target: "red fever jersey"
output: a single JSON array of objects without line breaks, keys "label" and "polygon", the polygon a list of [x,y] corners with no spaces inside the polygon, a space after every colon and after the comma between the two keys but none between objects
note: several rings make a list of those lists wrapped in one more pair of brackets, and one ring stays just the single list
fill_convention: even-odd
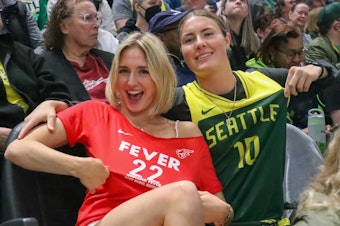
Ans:
[{"label": "red fever jersey", "polygon": [[110,166],[110,175],[106,182],[96,190],[95,194],[87,193],[83,204],[79,211],[77,225],[87,225],[92,222],[102,219],[108,212],[120,204],[140,194],[162,185],[181,180],[188,180],[194,182],[199,190],[209,192],[213,194],[222,190],[222,186],[217,178],[208,147],[203,137],[173,138],[158,138],[150,135],[136,128],[117,110],[111,106],[94,100],[90,100],[76,105],[57,114],[65,128],[69,143],[72,147],[75,143],[81,143],[87,148],[89,156],[101,159],[105,165]]}]

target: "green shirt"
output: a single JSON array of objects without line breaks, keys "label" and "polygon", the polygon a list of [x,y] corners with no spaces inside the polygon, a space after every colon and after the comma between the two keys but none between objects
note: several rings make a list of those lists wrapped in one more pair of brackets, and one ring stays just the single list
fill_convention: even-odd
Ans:
[{"label": "green shirt", "polygon": [[[283,212],[283,193],[282,186],[284,173],[286,128],[286,116],[287,100],[284,96],[282,87],[274,81],[259,72],[249,73],[238,71],[235,72],[240,79],[245,90],[246,98],[235,101],[201,90],[196,82],[190,83],[183,87],[188,105],[190,109],[192,119],[199,127],[209,146],[217,174],[224,187],[223,193],[226,199],[234,208],[234,214],[233,226],[241,222],[245,225],[262,225],[259,221],[273,219],[281,219]],[[230,120],[226,119],[230,114]]]}]

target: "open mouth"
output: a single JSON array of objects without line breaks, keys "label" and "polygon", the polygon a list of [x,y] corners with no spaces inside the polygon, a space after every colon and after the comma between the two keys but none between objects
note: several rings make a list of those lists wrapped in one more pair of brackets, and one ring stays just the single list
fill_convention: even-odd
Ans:
[{"label": "open mouth", "polygon": [[144,92],[142,91],[127,91],[127,94],[129,99],[134,101],[138,101],[143,96]]}]

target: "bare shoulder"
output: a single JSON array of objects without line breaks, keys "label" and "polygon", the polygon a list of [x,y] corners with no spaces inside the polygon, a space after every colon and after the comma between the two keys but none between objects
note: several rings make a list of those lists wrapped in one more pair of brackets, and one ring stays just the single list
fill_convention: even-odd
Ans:
[{"label": "bare shoulder", "polygon": [[178,125],[178,129],[179,137],[190,137],[201,136],[202,134],[200,130],[197,125],[190,121],[179,121]]}]

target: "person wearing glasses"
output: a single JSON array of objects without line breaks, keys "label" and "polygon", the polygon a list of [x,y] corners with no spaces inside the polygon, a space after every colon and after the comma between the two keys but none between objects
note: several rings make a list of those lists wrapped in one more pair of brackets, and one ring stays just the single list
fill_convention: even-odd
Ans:
[{"label": "person wearing glasses", "polygon": [[[257,53],[256,57],[246,62],[246,65],[249,71],[260,68],[285,68],[289,69],[293,66],[301,66],[304,64],[303,59],[303,44],[302,35],[298,28],[292,26],[287,24],[282,24],[273,28],[272,30],[264,40],[261,47]],[[292,124],[300,128],[307,128],[307,113],[310,108],[317,106],[315,98],[307,100],[292,98],[288,108],[289,118]]]},{"label": "person wearing glasses", "polygon": [[303,43],[301,33],[296,27],[286,24],[279,24],[271,30],[267,37],[263,41],[261,46],[255,57],[246,62],[247,68],[286,68],[288,69],[293,66],[298,66],[303,64]]},{"label": "person wearing glasses", "polygon": [[97,45],[98,30],[99,24],[97,18],[97,12],[94,3],[90,0],[59,0],[52,8],[48,25],[44,34],[45,41],[47,52],[43,55],[52,70],[54,70],[58,80],[62,80],[67,84],[72,96],[72,100],[77,101],[82,101],[92,99],[106,101],[105,94],[105,87],[114,54],[93,48]]}]

